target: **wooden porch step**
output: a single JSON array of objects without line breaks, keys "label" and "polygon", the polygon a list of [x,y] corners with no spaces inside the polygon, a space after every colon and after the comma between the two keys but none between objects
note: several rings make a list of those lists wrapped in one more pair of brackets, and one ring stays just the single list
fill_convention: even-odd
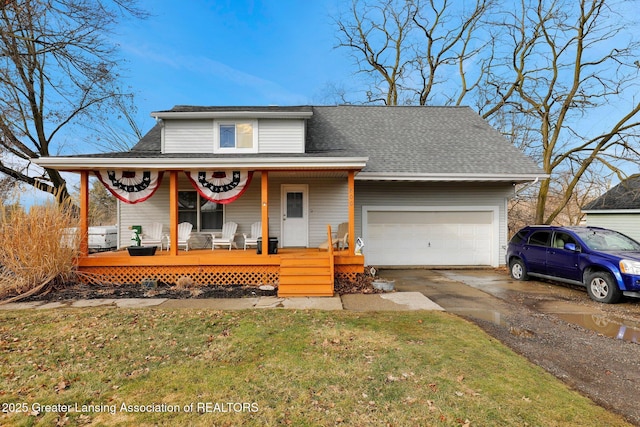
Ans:
[{"label": "wooden porch step", "polygon": [[328,256],[326,253],[321,256],[319,255],[315,257],[303,256],[305,257],[297,257],[293,256],[281,257],[281,266],[288,268],[308,268],[325,267],[329,267]]},{"label": "wooden porch step", "polygon": [[278,295],[282,297],[293,296],[333,296],[334,290],[334,278],[332,272],[331,264],[332,260],[326,252],[320,252],[317,254],[306,254],[303,256],[281,256],[278,291]]},{"label": "wooden porch step", "polygon": [[309,266],[299,267],[298,266],[292,267],[286,267],[280,272],[281,276],[284,272],[285,277],[290,276],[311,275],[309,274],[317,275],[321,275],[328,276],[331,272],[329,266],[325,265],[324,266],[308,267]]}]

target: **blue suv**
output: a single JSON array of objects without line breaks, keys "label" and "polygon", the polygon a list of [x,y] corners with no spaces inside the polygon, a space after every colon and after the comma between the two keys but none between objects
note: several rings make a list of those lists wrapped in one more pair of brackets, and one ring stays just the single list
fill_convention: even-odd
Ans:
[{"label": "blue suv", "polygon": [[506,261],[513,279],[526,280],[531,276],[585,286],[590,297],[595,301],[605,303],[616,303],[624,296],[640,297],[640,243],[616,231],[595,227],[528,226],[524,228],[514,235],[508,244]]}]

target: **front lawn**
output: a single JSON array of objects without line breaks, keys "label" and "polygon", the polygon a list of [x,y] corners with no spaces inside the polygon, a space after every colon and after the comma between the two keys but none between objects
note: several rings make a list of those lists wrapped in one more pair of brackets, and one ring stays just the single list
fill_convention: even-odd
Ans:
[{"label": "front lawn", "polygon": [[2,372],[0,380],[0,425],[203,425],[344,425],[521,426],[627,425],[621,418],[605,411],[483,333],[479,328],[450,314],[437,312],[370,313],[278,310],[228,311],[94,308],[41,311],[0,311],[0,344]]}]

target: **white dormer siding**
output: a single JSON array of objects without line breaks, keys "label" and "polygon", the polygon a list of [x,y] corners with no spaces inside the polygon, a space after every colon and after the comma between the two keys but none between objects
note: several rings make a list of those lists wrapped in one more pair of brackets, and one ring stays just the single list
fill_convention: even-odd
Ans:
[{"label": "white dormer siding", "polygon": [[[233,118],[225,118],[221,120],[215,119],[164,119],[162,133],[162,152],[167,154],[178,153],[199,153],[208,154],[216,152],[223,154],[234,154],[234,150],[216,150],[216,137],[215,132],[219,131],[217,124],[222,123],[226,124],[235,122]],[[257,150],[251,152],[264,153],[304,153],[305,141],[305,119],[260,119],[253,121],[258,135],[257,142]],[[237,123],[246,123],[248,119],[238,119]]]},{"label": "white dormer siding", "polygon": [[304,153],[305,149],[304,139],[305,135],[305,120],[267,120],[259,120],[259,153]]},{"label": "white dormer siding", "polygon": [[213,153],[213,141],[214,129],[212,120],[163,120],[162,145],[162,149],[163,153]]}]

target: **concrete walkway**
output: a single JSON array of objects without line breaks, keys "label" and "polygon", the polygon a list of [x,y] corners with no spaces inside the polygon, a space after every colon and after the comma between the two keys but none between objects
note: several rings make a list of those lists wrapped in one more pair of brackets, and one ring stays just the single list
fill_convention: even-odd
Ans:
[{"label": "concrete walkway", "polygon": [[380,294],[352,294],[330,297],[294,297],[290,298],[266,297],[226,299],[165,299],[161,298],[121,299],[99,299],[47,302],[20,302],[4,304],[0,304],[0,310],[40,310],[70,308],[109,307],[130,309],[143,308],[178,309],[199,309],[232,310],[268,308],[303,309],[369,311],[443,310],[444,309],[419,292],[391,292]]}]

